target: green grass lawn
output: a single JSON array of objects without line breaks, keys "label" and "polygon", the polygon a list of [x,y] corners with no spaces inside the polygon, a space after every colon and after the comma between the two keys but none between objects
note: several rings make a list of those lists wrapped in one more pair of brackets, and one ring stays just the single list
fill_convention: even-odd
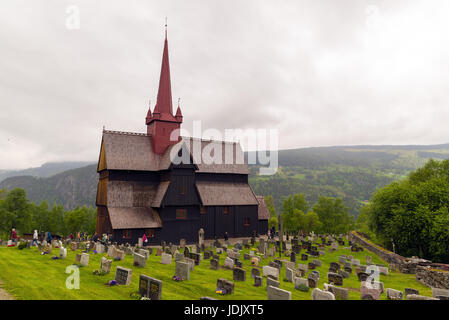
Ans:
[{"label": "green grass lawn", "polygon": [[[232,271],[224,269],[210,270],[210,260],[204,260],[190,272],[190,280],[179,282],[172,280],[176,264],[166,265],[160,264],[161,257],[155,255],[155,250],[147,261],[145,268],[133,266],[132,256],[126,255],[124,261],[113,261],[110,274],[101,276],[92,274],[94,270],[100,270],[100,259],[107,254],[90,254],[89,266],[80,268],[80,289],[66,289],[66,280],[69,275],[65,273],[67,266],[72,265],[75,260],[75,255],[81,251],[74,252],[68,249],[68,255],[66,259],[51,260],[51,256],[59,254],[59,249],[54,249],[51,255],[41,255],[36,248],[19,250],[15,247],[0,247],[0,278],[4,283],[4,288],[17,299],[35,300],[74,299],[94,300],[99,299],[114,300],[135,299],[138,288],[139,275],[144,274],[163,281],[162,290],[162,300],[197,300],[204,295],[219,299],[252,300],[267,300],[266,283],[265,279],[262,287],[253,287],[254,281],[251,277],[251,271],[252,267],[249,260],[243,260],[243,253],[248,253],[250,249],[244,249],[241,254],[243,267],[247,272],[247,280],[243,282],[235,282],[234,294],[222,296],[215,293],[217,278],[232,280]],[[318,288],[323,289],[323,284],[327,282],[327,274],[330,262],[338,262],[338,257],[343,254],[351,255],[365,265],[366,255],[372,255],[374,264],[389,265],[373,253],[366,251],[356,253],[341,249],[332,253],[328,252],[326,247],[326,255],[319,257],[324,265],[316,268],[320,273]],[[398,273],[390,271],[388,276],[379,276],[385,288],[391,288],[403,291],[407,287],[418,289],[421,295],[431,296],[431,289],[421,284],[415,279],[415,275]],[[117,265],[133,269],[132,280],[130,286],[106,286],[105,283],[114,278]],[[285,268],[283,265],[279,279],[281,288],[292,292],[292,300],[311,300],[311,289],[308,293],[294,289],[294,283],[284,282],[285,274]],[[344,280],[344,287],[350,289],[349,299],[354,300],[360,300],[360,284],[353,270],[350,277]],[[262,259],[260,265],[267,265],[269,260],[279,259],[279,253],[276,258]],[[227,254],[223,253],[220,257],[221,266]],[[386,299],[385,292],[380,299]],[[286,256],[281,259],[289,260]],[[251,249],[257,252],[256,248]]]}]

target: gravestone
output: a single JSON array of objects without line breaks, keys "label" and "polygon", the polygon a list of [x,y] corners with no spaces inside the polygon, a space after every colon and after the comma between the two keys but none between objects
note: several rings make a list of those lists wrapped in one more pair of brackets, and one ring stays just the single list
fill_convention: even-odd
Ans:
[{"label": "gravestone", "polygon": [[72,242],[71,245],[71,249],[72,251],[76,251],[78,248],[78,243],[76,242]]},{"label": "gravestone", "polygon": [[230,269],[232,269],[234,266],[234,260],[228,257],[227,256],[224,262],[224,267]]},{"label": "gravestone", "polygon": [[101,272],[106,273],[106,274],[110,273],[110,271],[112,264],[112,260],[110,260],[104,257],[102,257],[101,260]]},{"label": "gravestone", "polygon": [[312,274],[309,274],[307,279],[308,283],[308,287],[312,288],[316,288],[318,284],[319,279],[316,274],[310,273]]},{"label": "gravestone", "polygon": [[222,291],[224,295],[225,294],[232,294],[234,291],[234,282],[224,279],[220,278],[218,280],[217,278],[217,283],[216,290],[218,291]]},{"label": "gravestone", "polygon": [[335,269],[333,270],[338,270],[340,269],[340,265],[339,264],[335,262],[331,262],[330,264],[330,268]]},{"label": "gravestone", "polygon": [[190,271],[193,271],[195,266],[195,262],[194,260],[189,258],[185,258],[185,262],[189,265]]},{"label": "gravestone", "polygon": [[186,244],[186,239],[182,238],[182,240],[181,238],[179,244],[181,249],[184,249]]},{"label": "gravestone", "polygon": [[357,274],[358,280],[362,282],[367,280],[369,276],[370,275],[364,272],[360,272],[358,273]]},{"label": "gravestone", "polygon": [[206,250],[204,252],[203,258],[206,260],[210,259],[211,255],[211,252]]},{"label": "gravestone", "polygon": [[362,300],[380,300],[380,290],[372,288],[367,287],[366,285],[362,285],[360,289],[361,297]]},{"label": "gravestone", "polygon": [[123,250],[115,249],[114,255],[114,259],[119,260],[124,260],[125,254],[125,252]]},{"label": "gravestone", "polygon": [[178,252],[176,253],[175,254],[175,262],[179,261],[183,261],[185,257],[184,254]]},{"label": "gravestone", "polygon": [[437,298],[441,300],[449,300],[446,298],[449,298],[449,291],[448,289],[444,289],[432,287],[432,297]]},{"label": "gravestone", "polygon": [[274,287],[270,285],[270,286],[267,287],[268,300],[291,300],[291,292],[275,287]]},{"label": "gravestone", "polygon": [[308,264],[308,269],[311,270],[315,269],[316,265],[312,262],[311,262],[309,263]]},{"label": "gravestone", "polygon": [[117,266],[115,277],[115,280],[118,284],[123,285],[128,285],[131,283],[132,273],[132,269],[122,268],[124,267]]},{"label": "gravestone", "polygon": [[89,254],[85,253],[82,253],[80,259],[80,264],[83,266],[88,266],[89,262]]},{"label": "gravestone", "polygon": [[290,261],[296,263],[296,253],[295,252],[291,252],[290,257]]},{"label": "gravestone", "polygon": [[161,262],[159,263],[164,264],[171,264],[172,262],[172,257],[171,255],[166,253],[162,253],[161,258]]},{"label": "gravestone", "polygon": [[295,277],[294,280],[294,284],[296,289],[297,289],[301,286],[309,287],[308,286],[309,283],[307,279],[299,277]]},{"label": "gravestone", "polygon": [[386,291],[387,299],[390,300],[403,300],[403,293],[401,291],[390,288],[387,288]]},{"label": "gravestone", "polygon": [[254,286],[258,287],[262,286],[263,282],[263,278],[260,276],[255,276],[254,279]]},{"label": "gravestone", "polygon": [[133,265],[139,267],[145,267],[146,265],[146,260],[145,256],[142,255],[137,253],[134,253],[133,258]]},{"label": "gravestone", "polygon": [[184,280],[189,280],[190,271],[190,267],[188,263],[186,262],[180,261],[176,261],[175,270],[175,276],[179,277]]},{"label": "gravestone", "polygon": [[267,279],[267,289],[270,285],[271,286],[279,288],[280,286],[280,282],[273,278],[274,277],[269,276],[265,279]]},{"label": "gravestone", "polygon": [[329,273],[327,274],[328,278],[328,282],[333,284],[335,285],[342,286],[343,284],[343,277],[340,275],[336,273]]},{"label": "gravestone", "polygon": [[260,270],[257,268],[252,268],[251,273],[251,275],[253,278],[257,276],[260,276]]},{"label": "gravestone", "polygon": [[289,268],[286,268],[286,278],[288,282],[293,282],[295,274],[293,270]]},{"label": "gravestone", "polygon": [[301,260],[303,261],[307,261],[308,259],[308,255],[306,254],[301,254]]},{"label": "gravestone", "polygon": [[65,259],[67,256],[67,249],[63,247],[60,247],[59,253],[59,257],[62,259]]},{"label": "gravestone", "polygon": [[332,292],[330,293],[334,294],[335,300],[348,300],[349,298],[349,290],[345,288],[342,288],[338,287],[328,284],[324,284],[324,287],[325,291]]},{"label": "gravestone", "polygon": [[333,293],[326,291],[321,290],[318,288],[316,288],[312,290],[312,300],[335,300],[335,297]]},{"label": "gravestone", "polygon": [[322,266],[322,264],[321,260],[315,259],[313,260],[312,261],[312,262],[315,266],[320,267]]},{"label": "gravestone", "polygon": [[217,259],[211,259],[210,262],[210,269],[215,270],[217,270],[219,265],[219,260]]},{"label": "gravestone", "polygon": [[233,272],[233,280],[236,281],[246,281],[246,271],[243,269],[238,267],[234,267]]},{"label": "gravestone", "polygon": [[263,266],[263,276],[267,276],[270,275],[277,279],[279,278],[279,269],[274,267],[268,266]]},{"label": "gravestone", "polygon": [[162,288],[162,281],[150,277],[145,275],[141,274],[139,280],[139,293],[143,296],[141,297],[146,297],[150,299],[151,300],[161,300]]},{"label": "gravestone", "polygon": [[338,270],[338,272],[336,272],[344,278],[349,278],[350,274],[350,273],[347,272],[342,270]]},{"label": "gravestone", "polygon": [[405,288],[404,291],[406,297],[411,294],[418,295],[419,295],[419,290],[418,290],[411,288]]}]

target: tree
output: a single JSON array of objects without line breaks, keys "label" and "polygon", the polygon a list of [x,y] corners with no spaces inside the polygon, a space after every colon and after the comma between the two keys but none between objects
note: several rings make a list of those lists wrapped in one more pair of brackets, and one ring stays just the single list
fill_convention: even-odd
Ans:
[{"label": "tree", "polygon": [[274,199],[272,195],[268,195],[270,196],[266,196],[265,199],[264,199],[271,217],[276,217],[276,209]]},{"label": "tree", "polygon": [[372,197],[366,211],[368,225],[375,234],[379,243],[390,249],[394,242],[396,251],[402,255],[408,256],[417,255],[423,258],[445,262],[449,262],[449,232],[448,228],[449,222],[449,160],[440,161],[429,160],[423,167],[409,174],[407,178],[401,181],[392,183],[378,190]]},{"label": "tree", "polygon": [[282,214],[283,224],[285,231],[292,233],[297,233],[300,229],[303,224],[304,226],[304,216],[309,207],[308,203],[305,199],[303,194],[295,194],[294,196],[290,196],[285,199],[282,206]]},{"label": "tree", "polygon": [[309,211],[308,213],[304,215],[304,231],[308,233],[312,232],[313,230],[316,234],[321,232],[322,224],[317,213],[313,211]]},{"label": "tree", "polygon": [[322,224],[321,229],[323,233],[332,234],[338,234],[345,233],[352,229],[353,225],[353,218],[349,214],[349,209],[343,205],[342,199],[338,198],[334,199],[329,197],[321,196],[313,207],[313,211],[318,214],[319,220]]},{"label": "tree", "polygon": [[9,229],[9,233],[13,227],[19,231],[23,233],[30,232],[31,226],[31,207],[29,202],[26,197],[25,189],[16,188],[9,192],[6,197],[2,202],[2,212],[4,220],[2,224],[5,232]]}]

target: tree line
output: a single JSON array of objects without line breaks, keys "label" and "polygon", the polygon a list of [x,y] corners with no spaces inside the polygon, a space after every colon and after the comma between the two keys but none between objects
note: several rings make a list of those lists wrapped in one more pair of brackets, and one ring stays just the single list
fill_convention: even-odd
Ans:
[{"label": "tree line", "polygon": [[[354,225],[354,219],[349,213],[349,208],[343,205],[343,199],[323,196],[318,197],[317,201],[312,207],[307,201],[303,193],[291,195],[283,200],[281,213],[283,230],[290,234],[296,234],[300,231],[306,233],[313,231],[320,234],[338,234],[345,233],[353,229]],[[270,214],[269,227],[274,227],[278,229],[279,223],[273,196],[264,197]]]},{"label": "tree line", "polygon": [[356,222],[356,229],[368,235],[375,242],[403,256],[417,256],[438,262],[449,262],[449,160],[439,161],[430,159],[423,167],[410,173],[407,178],[390,184],[380,189],[372,195],[369,203],[362,208]]},{"label": "tree line", "polygon": [[66,237],[71,234],[76,235],[79,231],[90,235],[94,234],[96,225],[96,209],[92,207],[77,207],[73,210],[64,210],[63,206],[55,204],[50,208],[49,204],[43,200],[39,205],[29,201],[26,196],[25,189],[17,188],[8,192],[4,190],[0,190],[0,238],[5,239],[9,238],[11,233],[12,227],[16,229],[20,236],[26,233],[33,233],[36,229],[40,235],[44,232],[49,232],[54,235],[58,235]]}]

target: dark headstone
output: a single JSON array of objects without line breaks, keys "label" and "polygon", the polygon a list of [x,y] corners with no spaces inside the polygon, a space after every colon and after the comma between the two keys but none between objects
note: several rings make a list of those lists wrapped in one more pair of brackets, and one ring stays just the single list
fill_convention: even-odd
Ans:
[{"label": "dark headstone", "polygon": [[233,280],[236,281],[246,281],[246,271],[243,269],[239,267],[234,267],[233,272]]},{"label": "dark headstone", "polygon": [[140,276],[139,283],[139,292],[143,297],[147,297],[151,300],[161,300],[162,286],[162,281],[141,274]]}]

